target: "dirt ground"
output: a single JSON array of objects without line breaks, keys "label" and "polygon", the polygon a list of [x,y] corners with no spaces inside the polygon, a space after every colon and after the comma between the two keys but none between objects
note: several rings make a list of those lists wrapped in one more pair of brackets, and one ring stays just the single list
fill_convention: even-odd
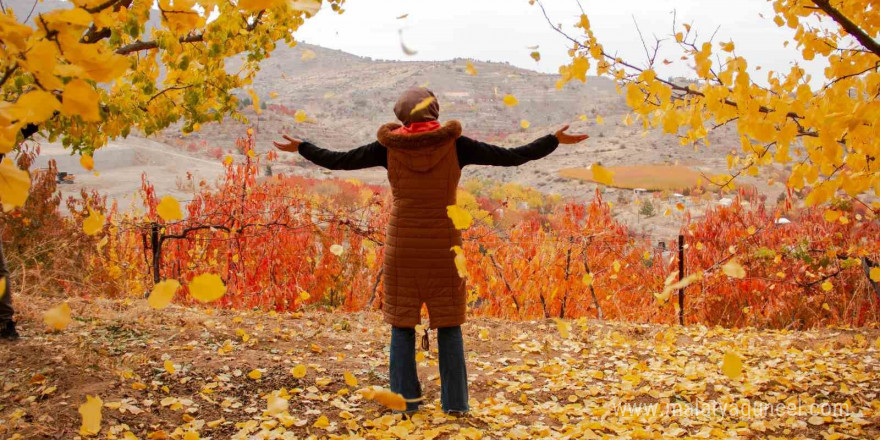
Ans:
[{"label": "dirt ground", "polygon": [[[469,373],[471,414],[463,419],[445,415],[439,409],[439,390],[435,333],[419,369],[425,400],[422,411],[408,420],[363,397],[354,390],[370,386],[388,387],[388,328],[377,313],[328,313],[317,310],[294,313],[235,312],[177,306],[152,311],[143,300],[69,299],[74,321],[62,332],[46,332],[42,312],[61,301],[57,298],[17,297],[22,340],[0,344],[0,439],[76,439],[82,422],[77,410],[89,394],[103,400],[101,431],[95,438],[124,439],[413,438],[878,438],[880,431],[880,331],[832,329],[803,332],[710,329],[698,326],[684,328],[583,320],[572,322],[569,336],[552,320],[525,323],[474,317],[464,327]],[[669,414],[671,405],[689,404],[698,409],[702,401],[741,406],[750,403],[845,404],[846,412],[825,416],[808,413],[746,417],[744,412]],[[730,350],[741,355],[744,374],[735,380],[722,374],[723,355]],[[268,394],[284,389],[279,395],[289,397],[286,413],[267,413]],[[639,414],[619,407],[625,403],[655,405],[653,413]],[[297,365],[307,366],[306,376],[297,380],[290,371]],[[342,373],[351,372],[360,383],[350,388]]]}]

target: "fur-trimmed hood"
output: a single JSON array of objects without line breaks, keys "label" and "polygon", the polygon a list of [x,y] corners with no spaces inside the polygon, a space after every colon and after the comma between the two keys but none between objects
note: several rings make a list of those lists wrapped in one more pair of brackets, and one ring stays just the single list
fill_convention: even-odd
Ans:
[{"label": "fur-trimmed hood", "polygon": [[[407,168],[419,171],[424,171],[431,168],[450,152],[448,146],[452,143],[454,148],[454,142],[461,134],[462,128],[460,123],[455,120],[449,120],[442,127],[435,130],[418,133],[408,133],[394,132],[402,126],[397,123],[390,123],[382,125],[376,134],[379,143],[397,154]],[[456,149],[452,148],[453,154]]]}]

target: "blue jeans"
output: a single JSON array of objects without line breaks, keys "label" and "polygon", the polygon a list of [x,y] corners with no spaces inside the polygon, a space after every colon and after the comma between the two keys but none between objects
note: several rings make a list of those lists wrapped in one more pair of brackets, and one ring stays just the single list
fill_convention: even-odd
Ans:
[{"label": "blue jeans", "polygon": [[[467,380],[463,340],[460,326],[438,328],[437,333],[439,356],[439,367],[441,383],[441,401],[443,412],[465,412],[469,411]],[[392,327],[390,350],[390,383],[391,391],[401,394],[405,399],[417,399],[421,397],[421,389],[417,373],[415,357],[416,353],[415,346],[416,340],[415,329]],[[407,402],[407,412],[417,411],[422,402]]]}]

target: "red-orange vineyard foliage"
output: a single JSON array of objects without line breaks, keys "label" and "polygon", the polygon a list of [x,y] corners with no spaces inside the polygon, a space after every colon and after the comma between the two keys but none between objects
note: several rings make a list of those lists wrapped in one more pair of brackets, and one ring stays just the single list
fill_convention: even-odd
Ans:
[{"label": "red-orange vineyard foliage", "polygon": [[[386,188],[349,180],[263,175],[276,156],[253,154],[253,139],[242,139],[236,147],[245,153],[243,160],[224,159],[226,174],[217,184],[188,180],[193,197],[180,201],[185,219],[165,222],[155,209],[164,194],[157,194],[144,176],[140,211],[121,213],[94,197],[70,204],[73,215],[66,221],[79,222],[87,215],[86,203],[109,217],[103,232],[95,236],[90,273],[98,281],[117,285],[109,294],[142,296],[152,288],[157,263],[159,279],[178,279],[184,287],[178,291],[176,302],[191,303],[185,287],[194,276],[207,272],[221,276],[228,291],[215,305],[220,307],[291,311],[314,307],[344,310],[380,309],[382,301],[381,274],[384,232],[391,197]],[[517,186],[482,183],[460,193],[460,201],[477,219],[464,235],[470,314],[516,319],[598,317],[643,322],[677,323],[677,293],[663,304],[654,296],[677,267],[677,237],[668,237],[666,250],[635,236],[612,216],[611,208],[598,193],[591,203],[565,201]],[[702,279],[686,287],[684,305],[686,324],[796,328],[832,325],[870,325],[880,322],[880,300],[870,283],[863,265],[880,261],[880,227],[875,220],[860,217],[850,205],[835,207],[840,216],[828,222],[823,209],[793,210],[766,207],[757,197],[741,197],[729,206],[712,209],[695,221],[685,216],[685,273],[702,273]],[[741,264],[746,276],[732,279],[720,269],[731,259]]]}]

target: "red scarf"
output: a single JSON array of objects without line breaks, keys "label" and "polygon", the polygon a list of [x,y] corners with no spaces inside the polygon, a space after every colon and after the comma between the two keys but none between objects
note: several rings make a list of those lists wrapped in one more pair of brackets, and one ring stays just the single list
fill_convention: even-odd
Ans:
[{"label": "red scarf", "polygon": [[415,122],[405,126],[403,126],[392,131],[392,133],[408,134],[412,134],[426,132],[435,130],[442,127],[438,121],[434,120],[433,121]]}]

